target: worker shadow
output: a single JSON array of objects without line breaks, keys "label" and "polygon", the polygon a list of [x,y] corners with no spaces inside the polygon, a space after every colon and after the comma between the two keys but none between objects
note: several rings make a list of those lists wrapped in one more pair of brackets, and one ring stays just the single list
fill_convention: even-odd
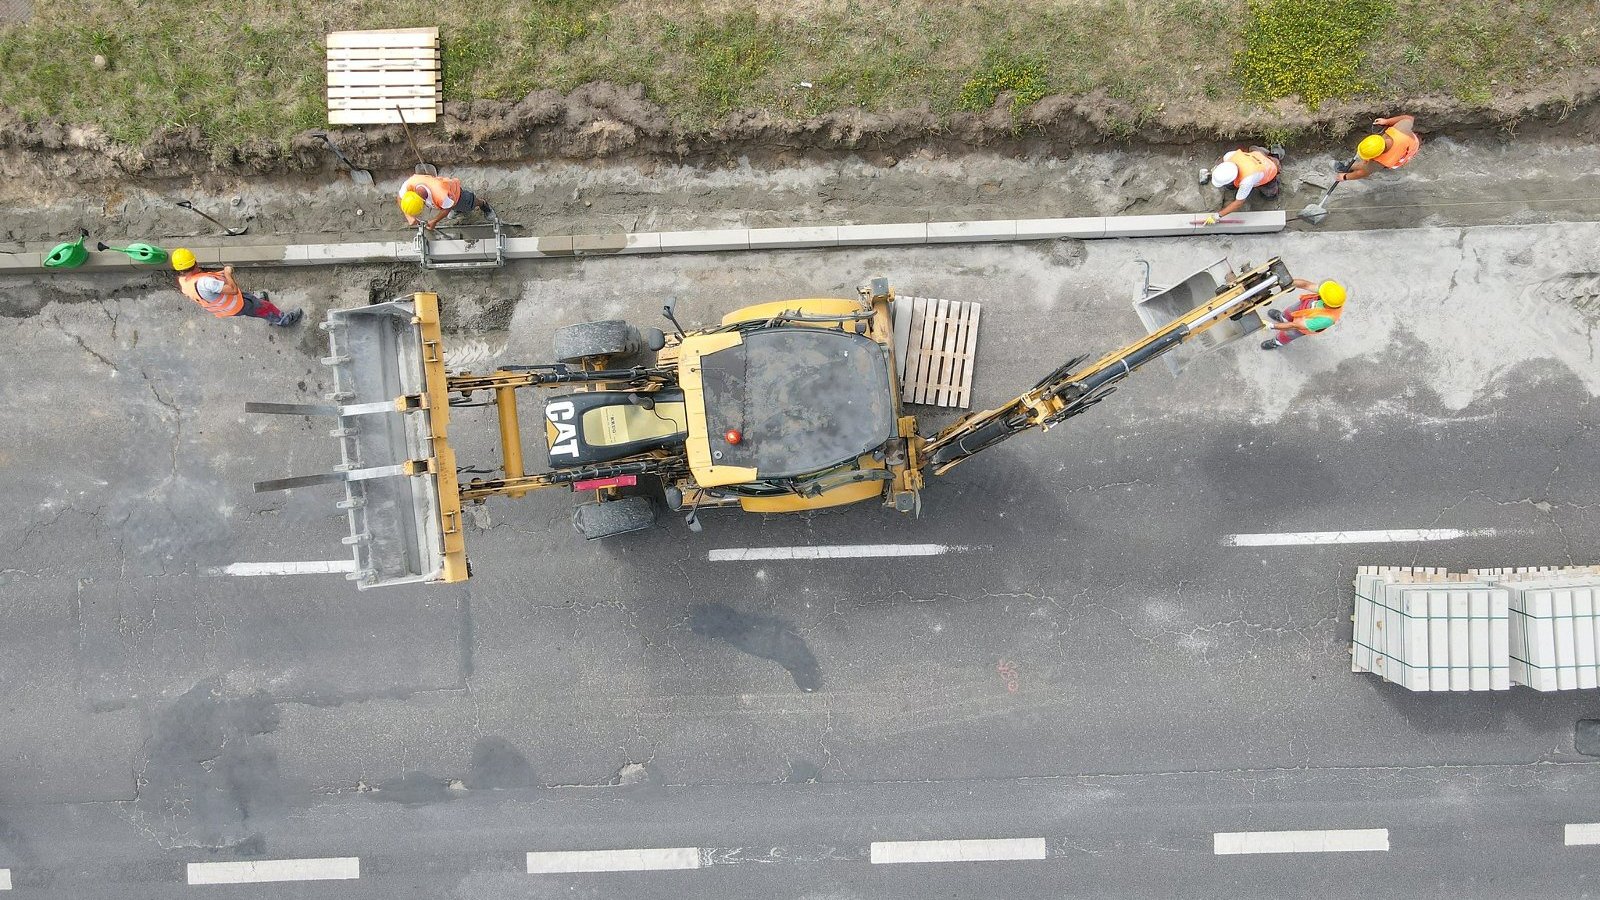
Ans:
[{"label": "worker shadow", "polygon": [[821,685],[821,671],[815,655],[792,623],[776,617],[743,612],[721,603],[708,603],[692,609],[689,622],[691,631],[697,636],[725,643],[741,652],[776,663],[790,674],[796,686],[806,692],[816,691]]}]

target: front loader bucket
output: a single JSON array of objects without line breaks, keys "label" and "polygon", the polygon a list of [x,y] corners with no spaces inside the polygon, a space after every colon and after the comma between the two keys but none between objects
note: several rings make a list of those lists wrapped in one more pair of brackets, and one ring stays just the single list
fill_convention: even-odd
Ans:
[{"label": "front loader bucket", "polygon": [[327,398],[338,405],[338,426],[332,433],[340,444],[346,499],[339,505],[347,510],[351,534],[343,540],[353,551],[355,570],[351,577],[361,589],[413,582],[460,581],[467,577],[454,455],[446,438],[449,409],[439,330],[437,296],[420,292],[412,297],[364,307],[331,310],[322,326],[328,335],[330,355],[322,361],[332,369],[335,392]]},{"label": "front loader bucket", "polygon": [[[1216,269],[1227,266],[1224,260],[1194,273],[1172,287],[1160,287],[1144,282],[1140,297],[1132,304],[1148,333],[1153,333],[1211,299],[1227,287],[1228,279],[1225,271],[1219,279]],[[1232,343],[1261,330],[1264,324],[1260,317],[1252,311],[1237,320],[1222,320],[1165,354],[1163,359],[1172,375],[1176,376],[1197,357]]]}]

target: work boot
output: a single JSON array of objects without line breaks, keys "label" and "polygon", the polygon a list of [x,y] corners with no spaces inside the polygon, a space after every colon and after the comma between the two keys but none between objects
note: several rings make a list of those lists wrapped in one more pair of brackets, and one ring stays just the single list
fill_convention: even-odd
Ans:
[{"label": "work boot", "polygon": [[1280,145],[1274,145],[1266,150],[1268,154],[1281,162],[1286,157],[1286,149]]},{"label": "work boot", "polygon": [[1284,315],[1280,310],[1274,308],[1267,311],[1267,316],[1275,322],[1284,323],[1288,321]]},{"label": "work boot", "polygon": [[274,324],[280,327],[291,327],[299,322],[303,315],[303,310],[299,307],[287,313],[282,315]]},{"label": "work boot", "polygon": [[1211,179],[1211,168],[1202,168],[1199,177],[1199,183],[1202,185],[1206,185],[1210,183]]},{"label": "work boot", "polygon": [[255,296],[260,300],[266,302],[270,302],[270,295],[268,291],[263,290],[261,291],[254,292]]},{"label": "work boot", "polygon": [[1274,339],[1268,339],[1261,344],[1261,349],[1266,350],[1273,350],[1278,349],[1281,345]]}]

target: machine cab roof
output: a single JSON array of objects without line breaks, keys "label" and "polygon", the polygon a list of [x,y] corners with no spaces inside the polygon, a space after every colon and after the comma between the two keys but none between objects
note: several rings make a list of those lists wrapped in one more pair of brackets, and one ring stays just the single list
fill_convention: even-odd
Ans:
[{"label": "machine cab roof", "polygon": [[679,379],[689,406],[688,458],[698,484],[708,487],[803,476],[848,463],[883,446],[896,432],[887,348],[867,336],[840,329],[789,325],[695,336],[685,340],[679,363]]}]

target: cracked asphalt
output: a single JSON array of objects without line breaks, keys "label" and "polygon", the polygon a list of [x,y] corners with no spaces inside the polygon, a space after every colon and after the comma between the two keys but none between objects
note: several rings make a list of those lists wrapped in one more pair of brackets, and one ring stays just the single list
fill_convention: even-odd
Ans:
[{"label": "cracked asphalt", "polygon": [[[883,273],[905,294],[984,301],[976,406],[1010,398],[1071,354],[1108,350],[1140,334],[1131,305],[1143,257],[1169,283],[1225,254],[1238,265],[1281,254],[1297,276],[1345,280],[1351,307],[1336,330],[1268,355],[1247,342],[1205,357],[1175,380],[1157,365],[1069,426],[1013,440],[929,484],[919,519],[865,506],[786,518],[709,512],[698,535],[676,520],[620,543],[584,544],[570,530],[566,495],[491,503],[471,517],[469,584],[358,593],[337,577],[231,578],[206,574],[228,562],[338,559],[344,520],[327,488],[256,496],[251,481],[328,470],[337,460],[326,422],[242,415],[245,400],[316,401],[327,388],[319,333],[203,317],[156,277],[130,283],[88,274],[0,282],[0,410],[4,415],[0,660],[0,859],[22,897],[175,897],[186,861],[361,855],[365,869],[339,896],[436,897],[659,896],[1327,896],[1329,892],[1451,897],[1578,896],[1598,890],[1583,849],[1561,847],[1560,823],[1594,821],[1595,767],[1573,748],[1574,723],[1595,713],[1586,694],[1416,695],[1348,671],[1352,576],[1358,564],[1489,566],[1593,563],[1600,533],[1594,324],[1600,311],[1600,225],[1565,223],[1166,240],[574,260],[515,265],[488,277],[435,277],[455,338],[496,363],[545,361],[550,332],[565,322],[621,316],[652,324],[662,296],[676,295],[686,324],[754,300],[836,293]],[[1393,852],[1243,860],[1212,857],[1210,831],[1389,827]],[[871,840],[1035,836],[1050,842],[1047,861],[955,867],[871,866]],[[518,869],[530,849],[704,847],[704,872],[532,877]],[[399,283],[388,269],[247,272],[246,281],[317,317]],[[1393,528],[1492,529],[1456,542],[1229,548],[1226,534]],[[712,548],[909,543],[965,548],[932,557],[710,562]],[[454,417],[464,464],[487,464],[492,418]],[[316,885],[257,885],[251,896],[306,896]]]}]

